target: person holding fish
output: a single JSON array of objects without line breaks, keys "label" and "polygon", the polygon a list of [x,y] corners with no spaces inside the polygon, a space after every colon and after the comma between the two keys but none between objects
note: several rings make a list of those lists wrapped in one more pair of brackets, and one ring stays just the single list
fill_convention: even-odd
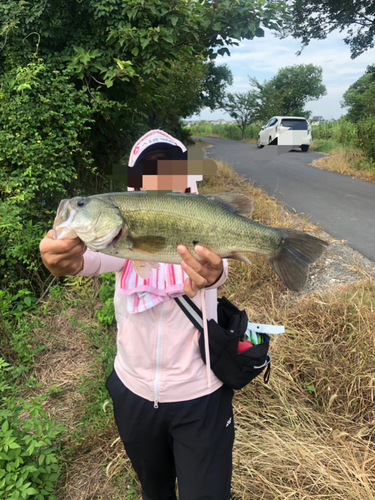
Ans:
[{"label": "person holding fish", "polygon": [[[130,238],[128,229],[115,210],[95,216],[96,220],[118,219],[122,229],[110,235],[112,248],[118,248],[116,242],[128,236],[128,241],[122,245],[133,252],[135,257],[131,259],[106,254],[101,251],[102,239],[100,233],[84,237],[72,222],[77,212],[66,199],[60,205],[54,231],[50,230],[39,246],[44,264],[54,276],[73,275],[93,276],[112,271],[116,273],[115,310],[118,329],[117,350],[113,371],[107,381],[106,386],[113,400],[115,420],[127,453],[140,480],[144,500],[176,500],[176,477],[180,500],[229,500],[232,469],[232,453],[234,438],[234,427],[232,405],[233,390],[223,384],[203,362],[198,347],[199,332],[172,298],[187,294],[205,314],[207,320],[216,318],[217,289],[227,278],[227,261],[195,240],[190,250],[183,244],[174,246],[174,260],[164,264],[162,253],[165,243],[157,233],[149,238],[142,236]],[[143,190],[154,191],[153,202],[159,205],[165,203],[162,191],[191,192],[182,197],[190,197],[197,193],[197,181],[203,176],[191,175],[185,167],[188,152],[181,142],[161,130],[152,130],[139,139],[133,147],[130,155],[128,173],[128,191],[136,190],[131,199],[141,196]],[[179,232],[169,215],[162,223],[172,231]],[[86,203],[85,199],[77,199],[77,211]],[[164,168],[165,175],[160,175],[160,168]],[[160,254],[161,263],[154,259]],[[151,205],[145,212],[153,212]],[[96,233],[92,226],[88,232]],[[130,225],[135,228],[134,220]]]},{"label": "person holding fish", "polygon": [[[232,404],[233,390],[221,382],[210,369],[207,329],[207,320],[217,320],[217,288],[226,280],[228,269],[226,257],[250,263],[242,253],[251,251],[264,254],[275,271],[289,289],[299,291],[306,283],[310,265],[318,259],[328,244],[312,235],[285,228],[272,228],[247,218],[252,210],[252,202],[246,195],[235,193],[198,195],[196,182],[202,178],[195,168],[205,162],[188,160],[185,145],[162,130],[152,130],[140,138],[132,148],[128,170],[128,192],[74,198],[60,202],[53,230],[41,241],[40,250],[44,264],[55,276],[70,275],[94,276],[111,271],[117,273],[114,301],[117,324],[117,352],[112,373],[105,384],[113,401],[115,419],[127,453],[140,480],[144,500],[176,500],[176,477],[180,500],[229,500],[232,469],[232,455],[234,432]],[[207,365],[203,361],[198,347],[199,332],[173,299],[184,294],[188,295],[202,312],[207,359]]]}]

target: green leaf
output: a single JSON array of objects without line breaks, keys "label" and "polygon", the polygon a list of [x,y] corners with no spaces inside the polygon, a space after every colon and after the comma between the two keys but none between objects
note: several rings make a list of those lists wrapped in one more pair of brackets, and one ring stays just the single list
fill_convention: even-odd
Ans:
[{"label": "green leaf", "polygon": [[39,493],[38,490],[34,489],[36,488],[31,487],[27,489],[26,492],[29,495],[34,495]]},{"label": "green leaf", "polygon": [[151,41],[150,38],[144,38],[140,40],[140,42],[142,49],[145,49],[150,42]]},{"label": "green leaf", "polygon": [[222,48],[217,51],[219,53],[217,54],[223,55],[228,54],[226,55],[230,56],[230,52],[229,52],[228,48],[224,47],[225,48]]},{"label": "green leaf", "polygon": [[174,42],[173,38],[171,37],[173,36],[168,35],[164,35],[163,37],[164,41],[169,42],[167,43],[173,44]]},{"label": "green leaf", "polygon": [[21,446],[15,442],[11,442],[9,445],[9,448],[12,449],[17,449],[21,448]]},{"label": "green leaf", "polygon": [[135,56],[137,56],[139,52],[139,48],[137,47],[133,47],[131,51],[131,53]]}]

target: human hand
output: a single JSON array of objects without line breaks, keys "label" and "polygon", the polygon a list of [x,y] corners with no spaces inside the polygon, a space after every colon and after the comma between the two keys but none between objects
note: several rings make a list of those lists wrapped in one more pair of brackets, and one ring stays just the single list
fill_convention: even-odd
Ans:
[{"label": "human hand", "polygon": [[178,245],[177,250],[183,260],[182,260],[181,265],[184,271],[188,274],[189,278],[186,279],[184,285],[184,292],[188,297],[192,298],[197,294],[200,289],[208,287],[214,284],[221,277],[223,270],[223,262],[221,257],[205,247],[197,246],[194,248],[195,252],[204,260],[198,261],[184,245]]},{"label": "human hand", "polygon": [[41,241],[39,246],[42,259],[44,264],[51,273],[55,276],[75,275],[82,270],[84,261],[83,255],[86,250],[86,246],[84,244],[79,238],[54,240],[52,237],[53,232],[51,229]]}]

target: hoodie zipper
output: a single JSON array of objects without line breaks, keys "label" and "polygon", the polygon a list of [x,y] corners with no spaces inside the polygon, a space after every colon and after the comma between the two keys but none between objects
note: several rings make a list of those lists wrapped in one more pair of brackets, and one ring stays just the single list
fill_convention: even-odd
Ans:
[{"label": "hoodie zipper", "polygon": [[156,347],[155,364],[154,392],[154,408],[157,409],[158,405],[160,385],[161,359],[162,351],[162,346],[164,323],[164,318],[165,308],[166,302],[162,303],[160,308],[161,310],[158,324],[157,335]]}]

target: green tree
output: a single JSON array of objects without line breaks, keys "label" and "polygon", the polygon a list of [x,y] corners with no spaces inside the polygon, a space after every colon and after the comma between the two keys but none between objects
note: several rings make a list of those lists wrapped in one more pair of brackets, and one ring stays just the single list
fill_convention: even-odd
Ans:
[{"label": "green tree", "polygon": [[250,78],[250,84],[254,87],[258,100],[256,115],[257,119],[264,121],[275,115],[305,116],[307,119],[311,113],[304,109],[307,102],[318,99],[327,94],[325,85],[322,82],[322,68],[310,64],[306,65],[302,64],[283,68],[279,70],[276,76],[262,84],[255,78]]},{"label": "green tree", "polygon": [[343,41],[350,46],[351,58],[355,58],[370,48],[374,47],[375,31],[375,4],[373,0],[344,1],[340,0],[287,0],[289,18],[289,22],[285,24],[284,37],[291,35],[295,38],[302,40],[302,48],[308,45],[312,39],[325,39],[330,32],[338,28],[341,31],[346,30],[347,34]]},{"label": "green tree", "polygon": [[367,67],[366,73],[353,83],[343,95],[343,99],[341,102],[341,107],[348,107],[349,109],[345,117],[350,121],[356,123],[359,119],[375,116],[375,65]]},{"label": "green tree", "polygon": [[213,61],[210,61],[205,64],[206,70],[205,75],[202,81],[201,91],[199,96],[200,108],[207,107],[213,110],[221,108],[226,95],[225,91],[227,85],[233,85],[233,76],[227,64],[216,66]]},{"label": "green tree", "polygon": [[151,128],[167,128],[178,135],[178,129],[180,125],[180,119],[196,114],[204,107],[215,109],[220,108],[227,84],[233,83],[232,73],[226,65],[215,66],[214,62],[207,62],[195,56],[188,56],[182,61],[173,61],[167,68],[165,63],[161,63],[153,78],[146,81],[143,86],[141,96],[137,104],[137,109],[148,117],[148,121]]},{"label": "green tree", "polygon": [[242,133],[242,139],[244,139],[246,127],[252,122],[254,117],[257,100],[257,96],[253,92],[249,91],[244,93],[228,93],[227,98],[222,107],[236,122]]},{"label": "green tree", "polygon": [[56,70],[70,69],[75,86],[86,91],[95,109],[95,121],[90,130],[90,149],[100,172],[104,164],[117,160],[116,153],[124,150],[148,125],[147,117],[138,111],[138,104],[144,97],[152,102],[153,96],[147,93],[147,80],[153,78],[163,63],[168,70],[174,60],[181,63],[188,57],[215,58],[217,54],[229,53],[228,46],[237,44],[238,40],[264,35],[261,25],[274,29],[279,29],[284,15],[281,5],[270,4],[264,0],[216,0],[212,2],[177,0],[88,0],[81,2],[74,0],[55,0],[36,2],[9,0],[0,4],[0,67],[6,72],[12,68],[27,65],[33,53],[47,62]]}]

